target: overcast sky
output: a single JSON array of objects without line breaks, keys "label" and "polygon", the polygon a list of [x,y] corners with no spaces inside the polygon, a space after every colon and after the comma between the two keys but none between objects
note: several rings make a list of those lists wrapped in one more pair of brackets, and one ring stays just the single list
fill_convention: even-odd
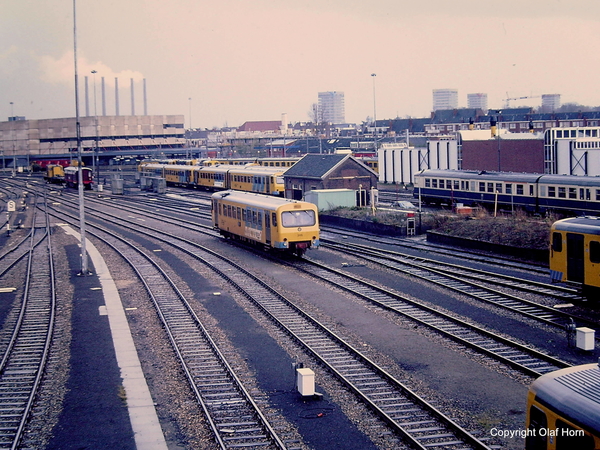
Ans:
[{"label": "overcast sky", "polygon": [[[360,122],[376,113],[378,119],[412,116],[421,117],[430,115],[433,89],[452,88],[459,90],[459,106],[467,106],[467,93],[487,92],[490,108],[504,107],[504,98],[530,96],[525,100],[511,102],[511,106],[539,106],[541,94],[560,93],[562,103],[574,102],[584,105],[600,105],[600,90],[597,86],[600,69],[600,0],[418,0],[77,0],[77,44],[81,115],[85,115],[84,76],[89,75],[90,109],[93,115],[93,70],[97,70],[97,112],[101,113],[100,77],[105,76],[107,115],[115,115],[114,79],[118,76],[120,115],[131,115],[130,78],[134,78],[135,114],[143,114],[142,79],[146,78],[148,114],[182,114],[193,127],[237,126],[248,120],[280,120],[283,112],[291,122],[309,121],[309,111],[319,91],[342,91],[345,95],[347,121]],[[12,114],[34,119],[74,116],[73,0],[1,0],[0,5],[0,121]]]}]

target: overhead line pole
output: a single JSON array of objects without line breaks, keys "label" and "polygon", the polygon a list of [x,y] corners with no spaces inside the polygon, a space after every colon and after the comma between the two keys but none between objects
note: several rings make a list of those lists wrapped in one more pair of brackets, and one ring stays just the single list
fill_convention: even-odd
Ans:
[{"label": "overhead line pole", "polygon": [[76,6],[76,0],[73,0],[73,14],[74,52],[74,70],[75,92],[76,131],[76,135],[78,162],[78,183],[79,205],[80,234],[81,244],[81,271],[79,275],[85,276],[89,274],[88,265],[88,257],[86,247],[85,218],[84,205],[84,192],[82,166],[82,158],[81,131],[79,113],[78,82],[77,51]]}]

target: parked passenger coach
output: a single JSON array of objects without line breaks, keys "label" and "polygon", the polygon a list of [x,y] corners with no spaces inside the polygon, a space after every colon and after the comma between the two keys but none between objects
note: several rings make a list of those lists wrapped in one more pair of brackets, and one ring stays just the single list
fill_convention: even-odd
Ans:
[{"label": "parked passenger coach", "polygon": [[581,287],[582,294],[591,300],[599,298],[600,292],[600,217],[579,217],[575,218],[569,218],[557,221],[551,226],[550,247],[550,272],[552,281],[573,283]]},{"label": "parked passenger coach", "polygon": [[308,248],[319,246],[319,234],[318,211],[316,205],[311,203],[281,198],[265,195],[230,190],[212,194],[212,215],[214,228],[223,236],[263,246],[264,248],[302,256]]},{"label": "parked passenger coach", "polygon": [[553,211],[565,212],[578,215],[593,213],[600,213],[600,177],[594,176],[549,175],[541,174],[475,171],[469,170],[435,170],[423,170],[414,176],[415,184],[414,196],[419,198],[425,203],[453,205],[457,203],[468,205],[495,206],[510,210],[522,209],[529,212],[542,214]]}]

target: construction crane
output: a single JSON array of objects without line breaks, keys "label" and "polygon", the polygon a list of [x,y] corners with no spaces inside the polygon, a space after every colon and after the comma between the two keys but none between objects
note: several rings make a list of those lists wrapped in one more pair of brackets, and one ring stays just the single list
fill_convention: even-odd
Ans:
[{"label": "construction crane", "polygon": [[508,98],[504,99],[505,103],[505,108],[510,108],[510,101],[517,100],[527,99],[532,98],[541,98],[541,95],[533,96],[526,96],[510,98],[508,96],[508,92],[506,93],[507,97]]}]

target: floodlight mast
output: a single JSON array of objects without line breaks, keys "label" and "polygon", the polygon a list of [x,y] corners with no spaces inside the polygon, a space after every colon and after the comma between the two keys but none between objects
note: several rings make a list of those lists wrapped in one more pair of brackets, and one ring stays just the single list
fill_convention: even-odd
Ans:
[{"label": "floodlight mast", "polygon": [[75,93],[76,132],[78,167],[78,182],[79,212],[80,228],[81,250],[81,271],[79,275],[84,276],[90,274],[88,267],[88,257],[86,249],[85,215],[84,206],[84,192],[82,166],[81,129],[80,125],[79,110],[78,85],[77,50],[76,6],[76,0],[73,0],[73,13],[74,53],[74,71]]}]

